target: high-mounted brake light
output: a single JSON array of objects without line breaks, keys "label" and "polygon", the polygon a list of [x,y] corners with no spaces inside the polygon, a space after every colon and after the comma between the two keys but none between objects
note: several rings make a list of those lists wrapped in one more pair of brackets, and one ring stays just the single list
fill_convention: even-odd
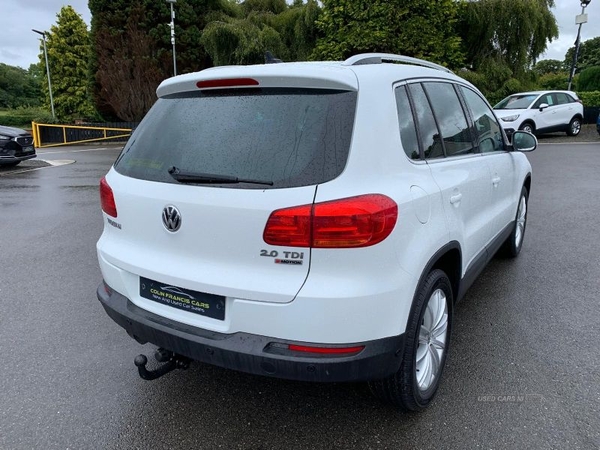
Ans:
[{"label": "high-mounted brake light", "polygon": [[117,219],[117,210],[112,189],[111,189],[106,180],[104,176],[100,181],[100,190],[101,206],[103,211],[107,214]]},{"label": "high-mounted brake light", "polygon": [[318,347],[308,346],[289,344],[288,347],[289,350],[297,352],[309,353],[322,354],[350,354],[357,353],[361,351],[365,348],[364,346],[344,347]]},{"label": "high-mounted brake light", "polygon": [[198,81],[196,84],[198,88],[203,89],[213,88],[236,87],[253,86],[257,86],[260,84],[257,80],[250,78],[236,78],[234,79],[219,79]]},{"label": "high-mounted brake light", "polygon": [[266,243],[272,245],[294,247],[333,248],[355,248],[372,246],[386,239],[394,228],[398,215],[398,208],[396,203],[387,196],[379,194],[369,194],[349,198],[276,210],[270,216],[265,227],[263,238]]}]

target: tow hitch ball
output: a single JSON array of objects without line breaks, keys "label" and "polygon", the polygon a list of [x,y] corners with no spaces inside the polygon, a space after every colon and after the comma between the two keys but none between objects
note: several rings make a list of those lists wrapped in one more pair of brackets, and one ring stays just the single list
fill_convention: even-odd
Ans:
[{"label": "tow hitch ball", "polygon": [[155,359],[159,362],[163,364],[154,370],[147,370],[146,367],[148,360],[146,356],[142,354],[135,357],[134,362],[138,369],[139,374],[142,379],[150,381],[158,378],[176,369],[188,369],[191,360],[183,356],[161,348],[158,348],[154,354]]}]

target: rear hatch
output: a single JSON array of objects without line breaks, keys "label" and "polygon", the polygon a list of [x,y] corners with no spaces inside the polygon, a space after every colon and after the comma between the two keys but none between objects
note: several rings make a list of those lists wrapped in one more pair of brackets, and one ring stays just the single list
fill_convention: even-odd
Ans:
[{"label": "rear hatch", "polygon": [[350,145],[357,95],[352,89],[320,89],[301,87],[267,87],[262,83],[253,87],[199,90],[171,93],[160,98],[134,133],[106,179],[113,192],[117,211],[116,218],[108,215],[100,251],[106,261],[133,274],[171,286],[219,295],[267,302],[288,302],[293,300],[308,275],[311,249],[267,245],[263,239],[263,232],[270,214],[277,209],[313,203],[317,186],[338,176],[346,165]]}]

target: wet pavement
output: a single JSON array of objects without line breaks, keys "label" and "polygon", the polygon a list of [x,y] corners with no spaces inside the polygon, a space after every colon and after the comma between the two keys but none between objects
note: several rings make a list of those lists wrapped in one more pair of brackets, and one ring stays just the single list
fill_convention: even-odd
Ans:
[{"label": "wet pavement", "polygon": [[40,151],[40,160],[77,162],[0,176],[0,449],[61,448],[125,449],[138,448],[261,449],[537,448],[600,449],[600,363],[598,357],[600,278],[598,212],[600,208],[600,144],[542,145],[529,156],[534,168],[528,227],[522,254],[516,261],[494,259],[457,308],[450,355],[439,394],[429,411],[415,415],[400,414],[374,400],[362,384],[313,384],[276,380],[195,364],[186,372],[175,372],[151,383],[139,379],[132,360],[141,351],[150,356],[153,346],[140,346],[107,317],[94,295],[101,278],[94,247],[102,226],[97,185],[118,154],[118,150],[77,147]]}]

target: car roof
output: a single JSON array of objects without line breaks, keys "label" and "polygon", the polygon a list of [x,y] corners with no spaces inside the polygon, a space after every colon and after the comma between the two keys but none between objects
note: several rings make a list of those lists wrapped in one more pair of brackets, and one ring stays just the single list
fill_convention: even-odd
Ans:
[{"label": "car roof", "polygon": [[566,90],[545,90],[541,91],[533,91],[523,92],[512,94],[509,96],[526,95],[540,95],[550,93],[564,93],[572,95],[576,97],[576,96],[575,92]]},{"label": "car roof", "polygon": [[[356,55],[343,62],[333,61],[311,62],[295,62],[257,65],[213,67],[202,71],[170,78],[162,82],[157,89],[157,94],[160,98],[173,93],[196,91],[199,89],[197,84],[203,81],[231,79],[235,80],[246,79],[256,80],[259,86],[272,87],[289,87],[331,89],[358,90],[361,82],[373,81],[390,85],[396,82],[416,78],[437,78],[458,81],[471,86],[471,84],[441,66],[425,61],[398,55],[376,54]],[[403,58],[408,61],[423,65],[389,63],[382,62],[381,55],[385,56]],[[229,87],[244,87],[242,85]]]}]

